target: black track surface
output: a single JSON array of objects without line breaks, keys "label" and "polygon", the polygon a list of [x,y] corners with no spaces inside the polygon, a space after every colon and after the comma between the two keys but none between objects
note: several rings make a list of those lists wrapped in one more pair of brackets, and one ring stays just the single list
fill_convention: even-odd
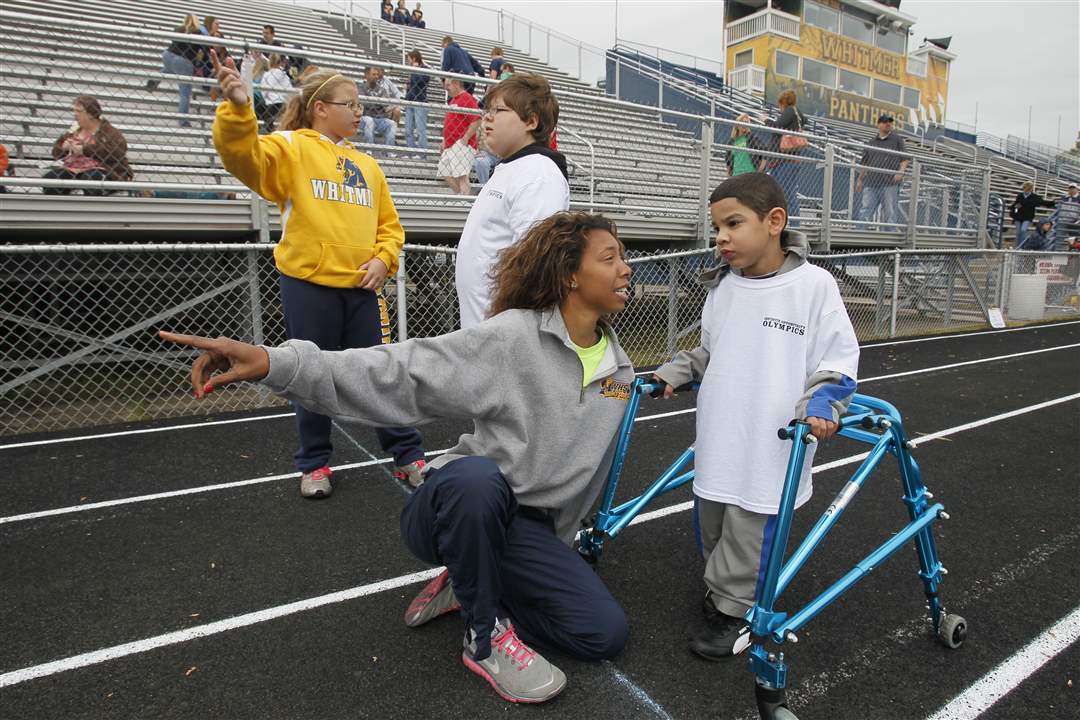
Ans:
[{"label": "black track surface", "polygon": [[[633,526],[609,544],[598,569],[631,618],[631,642],[616,662],[589,664],[552,656],[571,678],[566,692],[542,707],[512,707],[460,663],[460,622],[450,617],[412,631],[400,619],[417,583],[1,687],[0,718],[500,718],[516,713],[556,718],[754,718],[752,677],[741,661],[713,665],[693,659],[684,646],[697,627],[703,562],[695,553],[688,512],[678,512]],[[336,472],[332,499],[303,501],[292,478],[0,524],[0,675],[424,570],[398,540],[397,517],[405,495],[382,464]],[[1080,604],[1080,529],[1077,522],[1080,401],[1073,400],[923,443],[915,452],[927,484],[953,517],[933,529],[942,561],[950,571],[940,590],[947,609],[967,617],[970,638],[960,650],[949,650],[930,636],[913,552],[902,550],[810,623],[786,652],[791,664],[789,702],[800,718],[926,718]],[[295,431],[290,417],[0,450],[0,517],[290,473]],[[896,403],[912,438],[1080,392],[1077,347],[879,380],[885,375],[1080,343],[1080,323],[863,348],[860,391]],[[895,468],[882,464],[779,603],[782,610],[798,609],[906,522]],[[983,715],[987,718],[1067,717],[1076,705],[1080,646],[1073,644]],[[619,497],[641,490],[694,438],[693,412],[637,422]],[[815,474],[815,498],[796,515],[794,537],[801,537],[856,467],[851,465]],[[365,449],[383,457],[369,429],[336,429],[334,465],[367,461]],[[423,427],[428,449],[447,448],[464,427]],[[693,407],[692,394],[668,402],[644,401],[639,418]],[[820,449],[817,465],[864,450],[842,438]],[[685,487],[648,507],[650,511],[690,500]],[[61,436],[4,438],[1,444]]]}]

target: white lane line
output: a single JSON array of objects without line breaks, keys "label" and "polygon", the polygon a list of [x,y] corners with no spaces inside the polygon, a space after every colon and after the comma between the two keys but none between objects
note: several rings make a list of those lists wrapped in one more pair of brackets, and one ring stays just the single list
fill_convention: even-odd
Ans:
[{"label": "white lane line", "polygon": [[[0,517],[0,525],[97,509],[170,498],[253,485],[300,477],[300,472],[293,472],[224,483],[129,497],[33,512],[4,517]],[[349,463],[331,467],[333,472],[379,465],[391,462],[394,458],[383,458],[368,461]],[[435,456],[446,452],[450,448],[425,452],[425,456]]]},{"label": "white lane line", "polygon": [[432,579],[441,572],[443,568],[434,568],[291,603],[233,617],[178,631],[172,632],[6,673],[0,675],[0,688],[78,668],[85,667],[103,662],[240,628],[324,606],[375,594]]},{"label": "white lane line", "polygon": [[611,674],[618,683],[634,698],[642,705],[646,708],[651,711],[652,715],[663,720],[674,720],[670,714],[658,703],[649,696],[647,692],[632,681],[626,675],[616,668],[614,664],[606,660],[602,663],[606,665]]},{"label": "white lane line", "polygon": [[32,441],[12,443],[0,445],[0,450],[55,444],[86,440],[91,440],[134,435],[163,432],[175,430],[210,427],[214,426],[248,422],[254,422],[289,417],[293,417],[296,413],[291,412],[262,416],[236,418],[232,419],[175,425],[87,435]]},{"label": "white lane line", "polygon": [[946,339],[963,338],[983,335],[1007,333],[1046,329],[1050,328],[1080,324],[1080,320],[1062,322],[1003,329],[951,334],[904,340],[879,342],[859,346],[864,349],[927,342]]},{"label": "white lane line", "polygon": [[[296,472],[165,492],[51,509],[0,518],[0,524],[23,521],[139,502],[144,502],[173,497],[227,489],[296,477]],[[978,363],[987,362],[1062,349],[1080,347],[1080,344],[1069,345],[952,364],[919,370],[861,379],[858,384],[864,385],[881,380],[930,372]],[[696,408],[688,408],[682,410],[639,417],[635,418],[635,423],[677,416],[696,412]],[[383,458],[376,461],[346,464],[332,468],[332,470],[344,470],[388,463],[393,458]],[[441,454],[447,449],[436,451],[428,451],[425,455],[430,457]]]},{"label": "white lane line", "polygon": [[[176,425],[124,431],[4,444],[0,444],[0,450],[98,439],[195,428],[282,418],[293,417],[295,413],[290,412],[280,414]],[[982,335],[1043,329],[1076,324],[1080,324],[1080,320],[1051,324],[956,334],[869,344],[860,346],[861,349],[866,349],[894,345],[899,345],[937,340],[968,337]],[[640,376],[649,374],[653,371],[642,371],[635,374]]]},{"label": "white lane line", "polygon": [[1080,608],[1076,608],[1070,614],[1042,633],[1026,646],[993,669],[965,691],[935,713],[927,720],[974,720],[1040,668],[1080,638]]},{"label": "white lane line", "polygon": [[989,358],[960,362],[941,366],[925,370],[915,370],[889,374],[861,380],[860,383],[901,377],[928,372],[932,370],[943,370],[1000,360],[1004,360],[1060,350],[1080,347],[1080,343],[1072,344],[997,356]]},{"label": "white lane line", "polygon": [[[400,587],[432,578],[442,570],[438,568],[401,576],[341,591],[210,623],[193,628],[152,637],[9,672],[0,676],[0,687],[75,669],[169,645],[215,634],[314,608]],[[1072,395],[1018,409],[988,418],[971,422],[919,438],[913,442],[917,444],[1019,415],[1080,398],[1078,393]],[[693,502],[686,502],[640,515],[629,524],[633,525],[690,509]],[[831,467],[858,462],[859,455],[812,468],[815,473]]]}]

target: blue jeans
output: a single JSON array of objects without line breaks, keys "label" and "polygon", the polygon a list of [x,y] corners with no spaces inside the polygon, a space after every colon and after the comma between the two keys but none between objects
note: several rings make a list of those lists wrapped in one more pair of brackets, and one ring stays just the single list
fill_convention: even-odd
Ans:
[{"label": "blue jeans", "polygon": [[[162,56],[162,72],[172,74],[194,76],[194,64],[189,60],[166,50]],[[192,88],[191,83],[178,83],[179,97],[177,112],[186,115],[189,111]]]},{"label": "blue jeans", "polygon": [[899,184],[892,184],[881,186],[873,186],[864,184],[859,215],[859,220],[867,221],[871,220],[878,207],[882,207],[882,223],[901,223],[901,217],[898,199],[899,195]]},{"label": "blue jeans", "polygon": [[486,150],[482,150],[473,162],[473,168],[477,176],[478,182],[482,185],[486,184],[491,175],[494,165],[498,162],[499,158]]},{"label": "blue jeans", "polygon": [[400,516],[401,535],[410,552],[426,563],[447,566],[465,625],[477,631],[477,659],[489,656],[489,637],[497,616],[510,619],[522,640],[544,650],[555,649],[582,660],[610,659],[620,652],[629,636],[626,615],[598,575],[574,549],[556,537],[553,521],[546,510],[521,506],[497,465],[486,457],[462,457],[427,473],[425,482],[413,492]]},{"label": "blue jeans", "polygon": [[367,116],[361,117],[361,124],[360,128],[364,142],[370,144],[375,143],[375,136],[377,132],[381,137],[381,144],[390,145],[394,145],[397,125],[394,121],[387,118],[378,118]]},{"label": "blue jeans", "polygon": [[791,219],[799,215],[801,210],[800,203],[798,196],[800,176],[804,163],[793,161],[780,161],[778,165],[772,169],[771,174],[784,191],[787,201],[788,225],[793,227],[798,226],[798,222]]},{"label": "blue jeans", "polygon": [[1030,232],[1033,221],[1020,221],[1017,226],[1016,240],[1014,248],[1018,249],[1021,248],[1029,232]]},{"label": "blue jeans", "polygon": [[428,109],[421,107],[406,107],[404,114],[405,138],[407,147],[417,147],[423,149],[428,149],[427,126]]}]

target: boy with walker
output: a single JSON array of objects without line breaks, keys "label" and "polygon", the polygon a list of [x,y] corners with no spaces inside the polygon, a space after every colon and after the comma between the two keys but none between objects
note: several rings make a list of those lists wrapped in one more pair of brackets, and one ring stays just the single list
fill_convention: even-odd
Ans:
[{"label": "boy with walker", "polygon": [[[702,312],[701,347],[679,353],[654,373],[657,380],[666,384],[664,398],[672,397],[674,387],[699,381],[695,451],[695,523],[704,560],[706,592],[703,606],[708,628],[691,639],[690,651],[706,660],[717,661],[737,655],[749,646],[750,636],[744,617],[753,605],[759,583],[765,571],[789,454],[788,444],[776,436],[793,418],[806,422],[820,441],[832,436],[856,389],[859,347],[835,280],[825,269],[807,263],[808,242],[802,233],[786,229],[788,203],[780,186],[768,174],[748,173],[726,180],[710,196],[710,213],[716,229],[717,266],[702,273],[701,282],[709,289]],[[810,445],[795,505],[805,504],[812,494]]]},{"label": "boy with walker", "polygon": [[[312,73],[285,105],[277,121],[278,132],[260,137],[250,96],[231,58],[220,64],[216,50],[209,51],[225,100],[217,107],[212,137],[225,169],[266,200],[277,203],[282,211],[282,236],[274,251],[288,338],[307,340],[328,351],[389,343],[389,322],[381,289],[388,274],[395,271],[405,237],[382,170],[370,156],[355,149],[346,138],[356,135],[362,112],[356,83],[329,70]],[[300,495],[315,498],[331,495],[331,418],[295,405],[300,446],[293,459],[301,474]],[[376,428],[381,447],[394,457],[396,478],[413,486],[419,485],[425,461],[419,433],[412,427]]]}]

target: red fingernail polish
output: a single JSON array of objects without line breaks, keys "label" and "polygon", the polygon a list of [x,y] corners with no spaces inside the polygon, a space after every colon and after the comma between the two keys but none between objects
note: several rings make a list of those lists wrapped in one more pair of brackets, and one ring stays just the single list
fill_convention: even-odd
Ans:
[{"label": "red fingernail polish", "polygon": [[203,389],[204,394],[207,394],[213,391],[213,387],[210,382],[206,383]]}]

